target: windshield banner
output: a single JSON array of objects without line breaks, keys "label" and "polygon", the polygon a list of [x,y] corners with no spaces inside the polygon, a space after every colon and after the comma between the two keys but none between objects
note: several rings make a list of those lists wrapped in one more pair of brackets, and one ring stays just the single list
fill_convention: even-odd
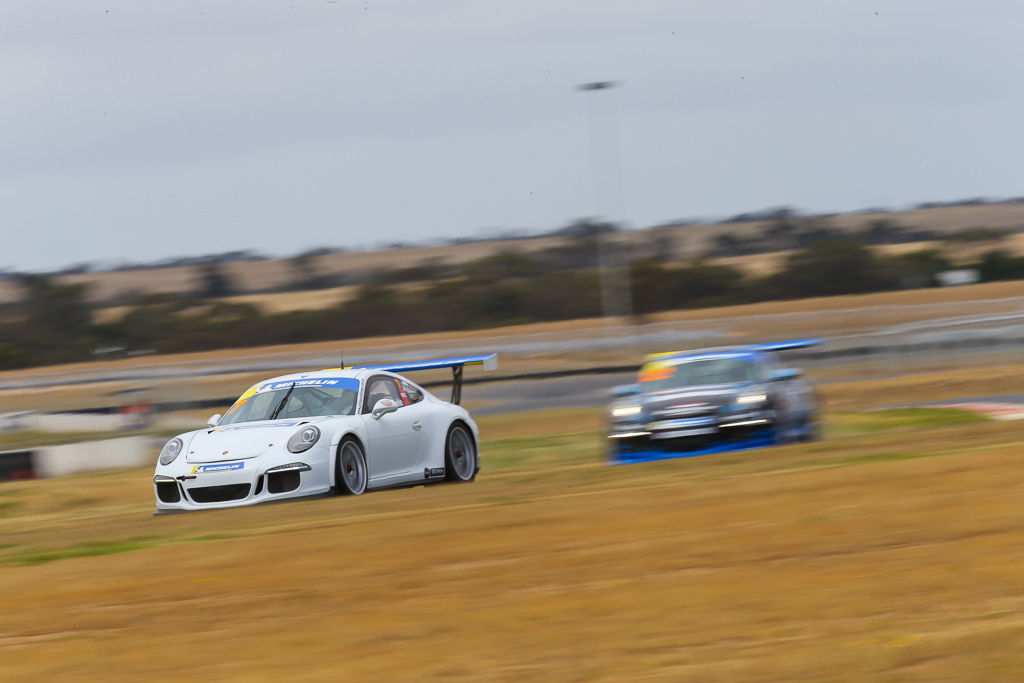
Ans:
[{"label": "windshield banner", "polygon": [[240,396],[238,400],[245,400],[257,394],[274,391],[287,390],[294,384],[296,388],[307,387],[335,387],[355,391],[359,390],[359,380],[349,377],[339,377],[329,378],[311,378],[258,384],[253,386]]}]

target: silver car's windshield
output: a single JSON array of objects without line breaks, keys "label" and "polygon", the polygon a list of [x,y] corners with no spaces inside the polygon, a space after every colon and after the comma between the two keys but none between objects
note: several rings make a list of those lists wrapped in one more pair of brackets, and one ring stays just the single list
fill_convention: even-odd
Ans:
[{"label": "silver car's windshield", "polygon": [[684,361],[674,365],[662,366],[656,371],[641,372],[641,386],[644,391],[650,392],[679,387],[719,384],[728,384],[755,381],[760,380],[756,364],[743,357]]},{"label": "silver car's windshield", "polygon": [[358,392],[358,380],[351,380],[343,383],[339,382],[333,385],[322,384],[314,386],[302,385],[298,382],[284,382],[255,387],[241,396],[222,418],[220,425],[263,420],[320,416],[355,415]]}]

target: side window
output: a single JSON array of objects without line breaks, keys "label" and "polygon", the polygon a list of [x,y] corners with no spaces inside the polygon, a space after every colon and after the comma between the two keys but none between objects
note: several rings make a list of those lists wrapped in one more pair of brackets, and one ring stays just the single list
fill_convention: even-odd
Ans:
[{"label": "side window", "polygon": [[400,387],[403,394],[404,403],[408,405],[417,403],[423,400],[423,393],[419,388],[406,381],[400,381]]},{"label": "side window", "polygon": [[754,379],[756,381],[764,383],[770,381],[772,375],[778,366],[770,360],[755,364],[756,371]]},{"label": "side window", "polygon": [[396,380],[390,377],[384,376],[377,376],[368,380],[366,391],[364,396],[363,413],[368,413],[372,412],[373,406],[380,400],[384,398],[390,398],[397,402],[402,403]]}]

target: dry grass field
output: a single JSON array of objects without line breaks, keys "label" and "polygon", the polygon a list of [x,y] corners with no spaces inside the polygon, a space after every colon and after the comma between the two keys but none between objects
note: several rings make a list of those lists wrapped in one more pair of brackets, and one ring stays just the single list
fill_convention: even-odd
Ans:
[{"label": "dry grass field", "polygon": [[[874,247],[876,253],[893,256],[924,250],[935,250],[942,253],[955,264],[975,262],[988,252],[999,248],[1016,254],[1024,253],[1024,233],[1018,233],[999,240],[988,240],[973,242],[953,243],[937,241],[927,241],[878,246]],[[770,275],[782,269],[793,251],[781,251],[771,253],[719,258],[713,259],[712,262],[731,266],[751,275],[758,276]]]},{"label": "dry grass field", "polygon": [[0,678],[7,680],[268,680],[651,681],[872,680],[1014,681],[1024,679],[1024,504],[1022,423],[991,423],[955,410],[918,410],[830,414],[824,442],[741,453],[619,467],[601,465],[600,411],[578,410],[482,419],[484,470],[473,485],[442,485],[252,508],[152,518],[149,470],[0,485]]},{"label": "dry grass field", "polygon": [[[354,285],[324,289],[258,294],[241,294],[216,300],[228,303],[246,304],[254,306],[264,314],[275,314],[285,312],[304,310],[320,310],[341,304],[351,298],[358,288]],[[96,309],[93,314],[93,318],[96,323],[107,323],[119,320],[133,308],[130,306],[112,306]],[[209,307],[205,306],[197,310],[203,310]]]}]

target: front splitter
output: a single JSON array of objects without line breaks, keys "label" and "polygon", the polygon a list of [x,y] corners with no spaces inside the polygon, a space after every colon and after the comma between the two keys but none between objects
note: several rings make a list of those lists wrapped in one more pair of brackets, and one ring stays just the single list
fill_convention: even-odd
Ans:
[{"label": "front splitter", "polygon": [[188,513],[235,509],[241,509],[266,505],[299,501],[305,501],[335,496],[335,488],[334,487],[324,492],[310,494],[299,496],[262,500],[239,505],[219,506],[212,504],[208,507],[189,509],[174,508],[168,509],[164,509],[158,508],[153,511],[153,516],[160,516],[172,514]]},{"label": "front splitter", "polygon": [[649,446],[639,447],[620,446],[612,448],[609,453],[609,464],[619,465],[659,461],[750,450],[776,445],[775,437],[770,433],[761,435],[753,436],[747,439],[724,442],[692,450],[676,450]]}]

